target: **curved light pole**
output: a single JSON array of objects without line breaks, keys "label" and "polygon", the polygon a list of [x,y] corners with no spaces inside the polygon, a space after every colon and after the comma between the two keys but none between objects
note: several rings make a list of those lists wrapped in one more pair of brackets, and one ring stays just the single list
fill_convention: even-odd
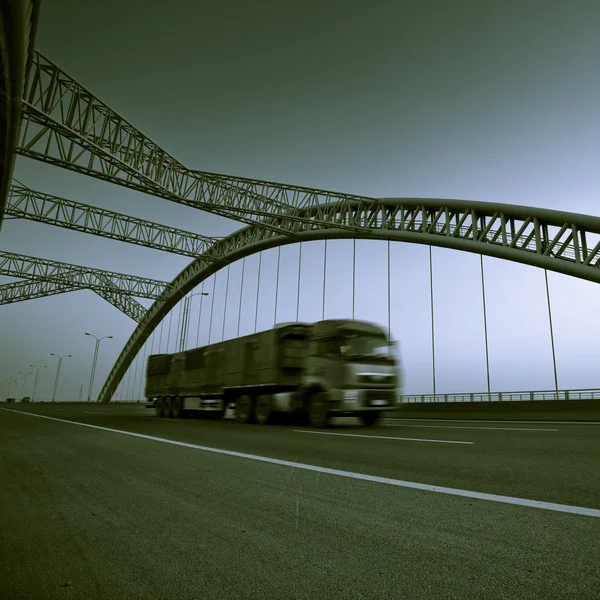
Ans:
[{"label": "curved light pole", "polygon": [[34,381],[34,385],[31,400],[33,403],[35,400],[35,396],[37,387],[39,372],[41,368],[47,368],[47,365],[41,366],[31,365],[29,366],[36,369],[36,371]]},{"label": "curved light pole", "polygon": [[49,353],[53,356],[57,357],[58,359],[58,363],[56,376],[55,381],[52,398],[51,402],[55,402],[56,393],[57,389],[60,371],[61,366],[63,358],[70,357],[72,357],[72,355],[68,355],[60,356],[53,353]]},{"label": "curved light pole", "polygon": [[98,355],[99,351],[99,347],[101,340],[106,339],[110,339],[114,336],[104,336],[99,338],[92,334],[86,332],[85,335],[95,338],[96,342],[94,355],[91,374],[90,378],[90,382],[88,392],[87,402],[90,402],[92,393],[93,383]]},{"label": "curved light pole", "polygon": [[[189,327],[189,316],[191,304],[191,299],[195,296],[207,296],[210,294],[208,292],[204,292],[200,291],[185,297],[185,301],[183,311],[183,316],[181,328],[180,345],[180,351],[184,351]],[[201,299],[201,303],[202,305],[202,297]],[[200,311],[201,313],[201,306],[200,307]],[[199,315],[199,321],[200,319],[200,314]]]},{"label": "curved light pole", "polygon": [[25,397],[25,390],[27,378],[28,376],[33,374],[33,372],[28,372],[30,373],[25,373],[23,376],[23,380],[21,397]]}]

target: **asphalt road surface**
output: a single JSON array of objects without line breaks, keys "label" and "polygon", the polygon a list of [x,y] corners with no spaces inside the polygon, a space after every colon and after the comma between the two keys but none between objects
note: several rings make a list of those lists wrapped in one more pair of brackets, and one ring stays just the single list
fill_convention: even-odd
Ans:
[{"label": "asphalt road surface", "polygon": [[364,428],[351,419],[338,420],[333,428],[319,432],[304,427],[241,425],[231,420],[220,421],[156,419],[143,405],[37,404],[0,407],[0,599],[108,599],[360,599],[600,599],[600,424],[465,422],[389,420],[374,428]]}]

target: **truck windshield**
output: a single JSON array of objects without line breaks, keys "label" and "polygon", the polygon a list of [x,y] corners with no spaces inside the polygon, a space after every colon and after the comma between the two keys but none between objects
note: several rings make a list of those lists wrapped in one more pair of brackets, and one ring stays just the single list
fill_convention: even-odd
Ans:
[{"label": "truck windshield", "polygon": [[382,336],[368,335],[349,335],[343,337],[340,341],[340,347],[342,356],[348,359],[365,358],[393,358],[394,354],[394,344]]}]

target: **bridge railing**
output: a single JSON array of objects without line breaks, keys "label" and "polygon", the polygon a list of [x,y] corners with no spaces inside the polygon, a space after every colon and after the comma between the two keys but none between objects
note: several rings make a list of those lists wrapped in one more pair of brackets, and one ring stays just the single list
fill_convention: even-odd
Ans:
[{"label": "bridge railing", "polygon": [[600,388],[589,388],[585,389],[557,390],[528,391],[506,392],[480,392],[474,393],[406,395],[401,396],[401,403],[437,403],[460,402],[495,402],[518,401],[583,400],[600,400]]}]

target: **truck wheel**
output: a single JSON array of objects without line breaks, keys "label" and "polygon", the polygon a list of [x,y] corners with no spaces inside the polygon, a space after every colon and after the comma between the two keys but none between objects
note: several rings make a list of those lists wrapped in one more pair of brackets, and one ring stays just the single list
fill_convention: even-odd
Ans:
[{"label": "truck wheel", "polygon": [[375,425],[378,421],[380,417],[380,411],[371,411],[367,412],[364,412],[359,415],[364,425],[369,427]]},{"label": "truck wheel", "polygon": [[314,394],[310,399],[309,410],[308,418],[309,416],[309,422],[312,427],[319,428],[324,428],[328,426],[330,417],[327,405],[327,394],[322,392]]},{"label": "truck wheel", "polygon": [[248,424],[252,422],[253,412],[253,402],[251,397],[245,394],[236,400],[236,420],[240,423]]},{"label": "truck wheel", "polygon": [[274,415],[273,408],[272,395],[259,395],[256,401],[255,414],[257,423],[261,425],[267,425],[272,423]]},{"label": "truck wheel", "polygon": [[173,416],[173,400],[170,396],[165,399],[164,406],[164,415],[168,418],[172,418]]},{"label": "truck wheel", "polygon": [[176,397],[172,399],[172,416],[175,418],[183,418],[183,399],[180,397]]},{"label": "truck wheel", "polygon": [[155,415],[158,417],[164,417],[164,400],[162,397],[158,397],[155,403]]}]

